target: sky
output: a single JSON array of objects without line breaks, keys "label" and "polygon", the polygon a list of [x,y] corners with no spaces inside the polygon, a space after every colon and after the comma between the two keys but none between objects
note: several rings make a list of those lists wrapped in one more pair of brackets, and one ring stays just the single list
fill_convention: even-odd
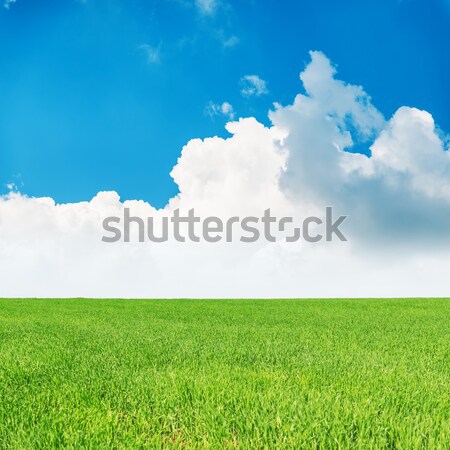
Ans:
[{"label": "sky", "polygon": [[[448,278],[450,255],[450,96],[448,85],[450,62],[450,4],[447,0],[311,1],[296,2],[208,0],[125,1],[65,0],[51,1],[3,0],[0,20],[0,297],[137,297],[142,298],[363,297],[450,297]],[[164,220],[193,210],[201,222],[214,215],[225,223],[234,216],[238,225],[247,217],[260,219],[269,209],[273,218],[292,217],[305,235],[305,219],[314,218],[313,233],[325,235],[330,207],[334,218],[342,216],[345,239],[288,242],[281,227],[274,232],[274,240],[261,238],[249,244],[235,236],[230,240],[182,242],[172,236],[163,244],[140,238],[138,220],[155,223],[159,233]],[[124,237],[127,213],[136,218],[129,243]],[[106,224],[116,224],[122,238],[114,242],[103,239],[112,235]],[[266,235],[262,219],[255,226],[261,237]]]},{"label": "sky", "polygon": [[[298,75],[309,61],[309,50],[322,51],[338,68],[340,78],[352,84],[362,85],[384,116],[389,119],[400,105],[413,106],[431,112],[439,127],[450,131],[450,90],[447,83],[450,78],[450,5],[444,0],[319,0],[315,1],[195,0],[43,0],[3,1],[0,17],[0,193],[5,194],[12,183],[23,193],[33,197],[50,196],[59,203],[87,201],[103,190],[114,190],[124,199],[142,199],[161,209],[179,190],[169,174],[185,144],[191,139],[212,136],[229,136],[224,126],[229,119],[253,116],[266,125],[274,102],[287,105],[302,88]],[[365,142],[349,150],[367,153],[371,142]],[[252,80],[260,82],[258,90]]]}]

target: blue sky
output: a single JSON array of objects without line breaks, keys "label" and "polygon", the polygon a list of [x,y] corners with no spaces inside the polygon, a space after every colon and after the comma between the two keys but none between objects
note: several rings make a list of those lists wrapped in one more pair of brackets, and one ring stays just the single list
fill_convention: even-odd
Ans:
[{"label": "blue sky", "polygon": [[[252,1],[128,0],[58,0],[46,1],[18,0],[0,8],[0,184],[5,185],[14,182],[22,192],[32,196],[50,196],[60,203],[88,200],[101,190],[115,190],[125,199],[143,199],[161,207],[178,191],[169,174],[183,147],[191,137],[227,136],[224,126],[227,116],[208,114],[208,105],[230,102],[237,116],[253,116],[267,124],[267,112],[274,101],[287,105],[301,89],[298,74],[309,60],[308,50],[321,50],[338,66],[339,78],[364,87],[379,110],[388,118],[402,105],[428,110],[444,130],[450,131],[450,53],[450,5],[446,0],[310,1]],[[242,76],[257,75],[268,84],[261,95],[242,95]]]}]

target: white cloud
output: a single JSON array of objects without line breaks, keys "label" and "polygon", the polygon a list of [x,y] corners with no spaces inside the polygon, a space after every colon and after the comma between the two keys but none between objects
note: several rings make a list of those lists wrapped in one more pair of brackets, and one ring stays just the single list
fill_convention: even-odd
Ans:
[{"label": "white cloud", "polygon": [[148,44],[143,44],[138,47],[139,51],[140,49],[144,54],[146,58],[146,59],[149,64],[156,64],[160,63],[160,53],[161,45],[156,46],[152,46]]},{"label": "white cloud", "polygon": [[[447,140],[440,138],[430,113],[403,106],[386,122],[362,88],[339,81],[329,60],[321,52],[311,52],[311,62],[300,75],[306,94],[299,94],[292,104],[278,107],[269,114],[273,125],[267,128],[252,117],[227,124],[229,138],[194,139],[188,142],[171,173],[181,192],[161,211],[142,201],[121,201],[115,192],[102,192],[89,202],[59,205],[49,198],[29,198],[14,191],[0,199],[0,296],[204,297],[415,296],[449,296],[448,263],[450,256],[450,166]],[[337,214],[348,214],[347,243],[296,244],[259,242],[255,244],[229,243],[210,244],[169,242],[165,244],[137,243],[102,244],[102,218],[113,215],[121,216],[125,207],[131,208],[133,215],[158,217],[169,215],[176,207],[186,211],[192,207],[201,216],[260,215],[269,206],[276,214],[299,217],[320,213],[324,205],[334,205]],[[373,157],[345,152],[356,143],[370,147]],[[224,104],[216,105],[220,114],[232,110]]]},{"label": "white cloud", "polygon": [[4,0],[4,1],[3,5],[5,9],[9,10],[12,4],[16,3],[16,0]]},{"label": "white cloud", "polygon": [[246,75],[241,78],[240,84],[241,82],[241,94],[248,97],[251,96],[259,96],[269,93],[266,82],[257,75]]},{"label": "white cloud", "polygon": [[450,202],[450,153],[445,151],[444,144],[438,135],[433,118],[428,112],[408,107],[401,107],[395,114],[372,147],[373,157],[368,160],[363,170],[367,171],[373,176],[389,177],[401,188],[429,198],[438,198]]},{"label": "white cloud", "polygon": [[228,119],[233,120],[235,116],[234,108],[233,107],[230,103],[226,102],[226,101],[221,104],[215,103],[211,101],[210,101],[205,109],[205,113],[211,117],[222,115],[226,117]]}]

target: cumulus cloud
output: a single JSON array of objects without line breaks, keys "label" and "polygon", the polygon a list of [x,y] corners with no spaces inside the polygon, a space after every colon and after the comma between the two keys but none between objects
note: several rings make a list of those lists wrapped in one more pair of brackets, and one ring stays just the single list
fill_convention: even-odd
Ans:
[{"label": "cumulus cloud", "polygon": [[[291,105],[279,107],[269,115],[274,126],[290,130],[284,145],[290,150],[287,170],[281,180],[283,189],[298,200],[306,198],[318,205],[332,204],[340,207],[353,217],[353,236],[367,244],[379,245],[380,241],[400,245],[409,245],[413,235],[417,238],[414,248],[418,245],[430,246],[448,238],[450,227],[448,203],[450,199],[448,188],[450,171],[449,156],[444,143],[440,138],[432,117],[429,113],[414,108],[402,107],[387,122],[372,104],[370,98],[362,87],[347,84],[335,78],[336,71],[328,59],[320,52],[311,52],[311,62],[300,75],[306,94],[299,94]],[[350,151],[356,145],[365,147],[371,157]]]},{"label": "cumulus cloud", "polygon": [[222,115],[231,120],[233,120],[235,115],[234,109],[232,105],[228,102],[226,102],[226,101],[221,104],[215,103],[211,101],[210,101],[205,109],[205,113],[211,117]]},{"label": "cumulus cloud", "polygon": [[[200,297],[449,296],[447,265],[450,255],[450,167],[447,138],[443,138],[429,112],[401,106],[392,118],[384,118],[363,88],[340,81],[331,62],[321,52],[311,52],[311,61],[299,76],[305,90],[288,106],[277,105],[269,114],[272,124],[269,128],[250,117],[226,124],[229,138],[193,139],[186,144],[171,174],[179,189],[179,194],[170,200],[165,208],[158,210],[141,200],[121,201],[116,192],[101,192],[88,202],[58,205],[50,198],[31,198],[14,191],[0,198],[0,296]],[[129,242],[105,243],[101,241],[103,217],[122,216],[125,207],[135,216],[159,218],[170,215],[177,207],[184,212],[192,208],[201,216],[259,216],[269,207],[274,214],[301,217],[320,214],[326,204],[333,206],[338,214],[349,214],[345,232],[350,241],[314,244],[259,241],[255,243],[181,243],[172,241],[162,244]],[[230,114],[231,104],[214,105],[217,114]],[[365,154],[353,152],[366,146]]]},{"label": "cumulus cloud", "polygon": [[395,114],[372,147],[372,157],[357,169],[367,172],[371,177],[382,176],[389,176],[401,188],[431,199],[436,198],[446,202],[450,202],[450,155],[438,135],[433,117],[428,112],[419,110],[415,108],[402,107]]},{"label": "cumulus cloud", "polygon": [[266,81],[262,79],[257,75],[246,75],[241,78],[240,82],[241,86],[241,94],[246,97],[255,96],[260,96],[268,93],[267,85]]}]

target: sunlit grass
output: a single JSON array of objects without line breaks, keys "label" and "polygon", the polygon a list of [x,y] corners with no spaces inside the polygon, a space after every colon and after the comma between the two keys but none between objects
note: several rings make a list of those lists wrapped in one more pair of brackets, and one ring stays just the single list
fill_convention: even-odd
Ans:
[{"label": "sunlit grass", "polygon": [[443,299],[355,300],[175,300],[77,300],[0,300],[0,449],[106,448],[144,448],[393,449],[450,449],[449,405],[449,335],[450,301]]}]

